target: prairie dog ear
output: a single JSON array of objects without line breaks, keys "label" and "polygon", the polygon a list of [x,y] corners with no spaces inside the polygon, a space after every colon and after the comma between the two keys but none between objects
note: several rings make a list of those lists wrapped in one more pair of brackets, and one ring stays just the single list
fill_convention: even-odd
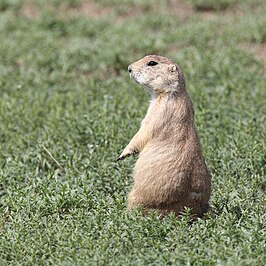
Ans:
[{"label": "prairie dog ear", "polygon": [[177,66],[173,64],[170,64],[168,67],[168,71],[172,73],[176,72],[177,70]]}]

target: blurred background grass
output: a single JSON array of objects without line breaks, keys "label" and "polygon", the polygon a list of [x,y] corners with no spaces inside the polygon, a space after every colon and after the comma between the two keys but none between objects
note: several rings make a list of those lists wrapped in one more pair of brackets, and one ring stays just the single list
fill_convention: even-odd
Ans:
[{"label": "blurred background grass", "polygon": [[[11,0],[0,0],[0,141],[0,259],[1,265],[34,265],[38,264],[73,265],[179,265],[265,265],[265,230],[265,123],[266,5],[264,0],[209,0],[169,1],[111,0],[88,1],[82,0],[37,0],[33,1]],[[144,55],[153,53],[168,56],[180,65],[186,77],[188,90],[192,98],[196,113],[195,119],[207,163],[213,175],[213,190],[211,202],[217,217],[188,226],[186,215],[178,220],[171,216],[161,221],[155,214],[144,218],[139,211],[128,213],[126,209],[126,196],[132,184],[131,170],[136,158],[130,158],[118,164],[115,160],[137,129],[147,109],[149,97],[144,90],[130,80],[127,73],[127,66]],[[47,152],[47,149],[60,164],[60,168]]]}]

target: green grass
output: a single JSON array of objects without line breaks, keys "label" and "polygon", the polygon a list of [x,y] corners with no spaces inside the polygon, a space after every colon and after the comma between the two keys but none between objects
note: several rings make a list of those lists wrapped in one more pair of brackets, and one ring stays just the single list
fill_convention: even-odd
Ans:
[{"label": "green grass", "polygon": [[[264,63],[248,51],[239,48],[243,43],[256,46],[265,45],[265,21],[266,3],[260,0],[236,1],[221,1],[227,5],[223,14],[213,12],[210,21],[194,6],[202,1],[186,1],[193,13],[185,18],[167,1],[139,1],[105,0],[97,1],[95,11],[105,11],[90,17],[79,10],[83,1],[33,0],[33,15],[29,15],[25,9],[25,2],[0,0],[0,94],[0,265],[242,265],[265,265],[265,218],[265,177],[266,149],[265,145],[266,83]],[[212,219],[198,221],[190,225],[186,214],[178,219],[172,216],[160,220],[156,212],[145,218],[139,209],[129,213],[126,209],[126,198],[133,182],[131,172],[136,158],[130,158],[122,162],[116,162],[117,157],[138,128],[147,108],[149,98],[142,88],[129,79],[127,65],[146,54],[157,53],[173,58],[181,67],[186,76],[188,90],[194,103],[197,127],[207,164],[212,173],[213,181],[211,204],[216,215]],[[212,10],[221,10],[217,6],[214,0]],[[61,168],[52,159],[47,150],[51,153]]]}]

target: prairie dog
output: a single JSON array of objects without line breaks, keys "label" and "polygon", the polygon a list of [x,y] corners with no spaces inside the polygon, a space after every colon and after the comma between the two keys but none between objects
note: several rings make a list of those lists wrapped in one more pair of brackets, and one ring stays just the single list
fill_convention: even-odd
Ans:
[{"label": "prairie dog", "polygon": [[194,217],[201,217],[209,210],[209,201],[211,189],[211,178],[205,163],[200,144],[196,131],[194,123],[194,112],[191,100],[186,90],[184,77],[179,66],[167,58],[156,55],[149,55],[129,65],[128,69],[131,78],[146,88],[151,95],[151,101],[146,115],[142,122],[139,130],[132,139],[117,160],[121,160],[133,154],[139,153],[139,157],[135,165],[133,174],[134,182],[133,188],[128,197],[128,209],[138,206],[143,207],[147,212],[153,209],[158,210],[160,214],[164,215],[172,212],[178,215],[186,207],[191,208],[191,212]]}]

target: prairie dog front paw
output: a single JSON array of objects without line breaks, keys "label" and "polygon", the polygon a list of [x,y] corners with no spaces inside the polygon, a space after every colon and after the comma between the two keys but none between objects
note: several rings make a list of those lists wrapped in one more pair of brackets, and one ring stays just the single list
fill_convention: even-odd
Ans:
[{"label": "prairie dog front paw", "polygon": [[135,153],[135,151],[128,148],[125,148],[124,150],[118,158],[117,161],[122,160],[123,160],[127,157]]}]

